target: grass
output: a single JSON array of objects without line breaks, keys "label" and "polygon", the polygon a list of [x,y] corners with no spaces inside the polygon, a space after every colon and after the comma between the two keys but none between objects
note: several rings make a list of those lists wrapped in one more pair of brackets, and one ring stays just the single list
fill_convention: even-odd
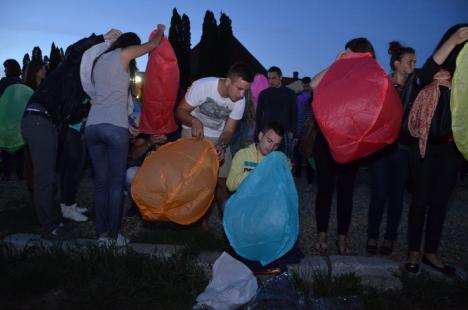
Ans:
[{"label": "grass", "polygon": [[[168,258],[146,256],[129,250],[125,253],[110,249],[104,249],[92,246],[81,249],[63,250],[59,245],[48,248],[37,246],[31,246],[20,252],[5,244],[0,244],[0,309],[118,309],[190,309],[195,302],[196,297],[207,287],[208,280],[202,270],[194,262],[197,249],[190,247]],[[468,301],[468,282],[459,280],[450,281],[437,280],[424,273],[415,277],[401,276],[402,290],[380,290],[363,285],[360,278],[352,274],[331,277],[327,274],[316,273],[311,283],[307,283],[293,274],[293,286],[301,304],[306,306],[321,305],[359,309],[467,309]],[[275,303],[282,303],[279,298]],[[263,279],[264,285],[268,280]]]},{"label": "grass", "polygon": [[203,291],[208,282],[202,270],[193,263],[193,256],[188,250],[166,259],[159,257],[149,257],[130,251],[124,254],[112,249],[102,249],[95,247],[89,247],[84,250],[63,250],[58,246],[47,249],[43,247],[30,247],[20,253],[5,245],[1,245],[0,251],[0,309],[142,309],[187,309],[191,308],[197,295]]},{"label": "grass", "polygon": [[433,278],[428,273],[422,273],[417,276],[410,276],[403,274],[400,278],[402,285],[402,290],[383,290],[370,287],[361,284],[361,279],[357,276],[353,274],[349,274],[332,277],[326,274],[320,273],[315,274],[311,285],[303,282],[300,278],[294,276],[294,282],[299,296],[307,301],[316,298],[321,298],[327,300],[332,300],[336,297],[351,297],[361,301],[363,305],[367,309],[380,309],[384,310],[397,309],[406,309],[410,310],[419,309],[468,309],[468,281],[463,281],[459,279],[448,281]]}]

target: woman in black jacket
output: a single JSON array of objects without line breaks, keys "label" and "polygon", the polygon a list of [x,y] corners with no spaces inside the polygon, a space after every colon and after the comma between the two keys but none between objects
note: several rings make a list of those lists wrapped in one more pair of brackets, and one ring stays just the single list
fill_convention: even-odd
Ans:
[{"label": "woman in black jacket", "polygon": [[[419,271],[419,262],[422,258],[422,263],[446,275],[453,276],[456,268],[445,264],[437,254],[437,250],[439,245],[448,202],[451,193],[456,184],[457,174],[462,163],[462,157],[453,141],[450,112],[451,78],[455,70],[457,57],[461,49],[468,39],[468,24],[454,26],[448,30],[438,45],[434,54],[426,62],[420,72],[420,78],[422,86],[426,86],[419,94],[413,105],[409,118],[409,129],[412,135],[419,139],[419,143],[414,145],[410,149],[410,168],[411,166],[413,196],[408,217],[408,241],[409,253],[408,260],[404,267],[408,272],[415,273]],[[421,245],[425,223],[425,241],[423,254],[421,259]],[[430,119],[424,115],[431,115],[431,110],[433,115]],[[439,96],[434,95],[438,90]]]}]

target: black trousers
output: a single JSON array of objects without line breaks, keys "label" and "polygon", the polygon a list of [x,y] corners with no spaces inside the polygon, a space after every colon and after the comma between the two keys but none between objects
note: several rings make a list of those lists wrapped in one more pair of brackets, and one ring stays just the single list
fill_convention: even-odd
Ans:
[{"label": "black trousers", "polygon": [[57,130],[53,123],[48,118],[44,116],[30,114],[23,117],[21,125],[22,130],[22,134],[28,145],[31,155],[33,167],[33,183],[34,203],[39,222],[44,232],[50,232],[58,227],[61,219],[54,200],[56,181],[57,135]]},{"label": "black trousers", "polygon": [[16,153],[12,154],[4,150],[1,151],[2,164],[3,172],[5,178],[10,178],[13,164],[13,160],[15,161],[15,165],[16,173],[18,179],[22,179],[23,177],[24,161],[25,153],[25,149],[24,147],[14,152]]},{"label": "black trousers", "polygon": [[423,232],[425,225],[425,240],[424,251],[427,253],[436,253],[440,242],[443,227],[450,195],[456,184],[459,170],[463,161],[462,157],[453,143],[448,144],[427,145],[425,158],[421,159],[417,145],[410,147],[410,165],[413,196],[408,219],[408,239],[409,251],[420,251]]},{"label": "black trousers", "polygon": [[353,204],[353,195],[354,183],[358,168],[358,164],[355,162],[347,164],[339,164],[333,158],[329,150],[327,142],[322,134],[318,132],[314,146],[314,155],[316,163],[317,184],[318,188],[316,199],[316,217],[318,232],[327,232],[332,202],[333,193],[336,186],[337,198],[337,222],[339,235],[347,235],[350,226]]},{"label": "black trousers", "polygon": [[86,150],[84,138],[80,132],[69,127],[64,129],[63,136],[63,142],[60,160],[60,178],[61,202],[68,206],[76,203],[76,197],[81,179],[86,157]]}]

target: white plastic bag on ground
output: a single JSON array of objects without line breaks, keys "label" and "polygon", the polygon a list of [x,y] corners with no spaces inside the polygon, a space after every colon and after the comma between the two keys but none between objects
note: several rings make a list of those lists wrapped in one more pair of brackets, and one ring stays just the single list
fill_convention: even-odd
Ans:
[{"label": "white plastic bag on ground", "polygon": [[234,309],[250,301],[255,296],[258,286],[256,278],[248,267],[225,252],[223,252],[213,265],[213,270],[212,277],[206,289],[197,298],[197,305],[194,307],[208,306],[214,309]]}]

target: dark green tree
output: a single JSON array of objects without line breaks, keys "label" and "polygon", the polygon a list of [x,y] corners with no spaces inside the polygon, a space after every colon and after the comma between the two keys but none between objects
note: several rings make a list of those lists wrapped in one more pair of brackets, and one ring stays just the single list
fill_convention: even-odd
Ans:
[{"label": "dark green tree", "polygon": [[32,53],[31,62],[42,62],[43,60],[42,52],[40,48],[37,46],[33,48]]},{"label": "dark green tree", "polygon": [[31,61],[30,57],[28,53],[26,53],[23,58],[22,63],[23,63],[22,70],[22,76],[24,77],[25,72],[27,67]]},{"label": "dark green tree", "polygon": [[207,10],[205,14],[203,25],[203,29],[202,36],[200,42],[200,47],[198,69],[198,77],[216,76],[218,72],[217,66],[217,61],[218,57],[217,52],[217,42],[218,34],[217,23],[215,18],[213,12]]},{"label": "dark green tree", "polygon": [[181,65],[183,56],[182,43],[182,20],[176,8],[174,8],[171,20],[171,25],[169,29],[169,34],[168,39],[171,44],[172,48],[173,48],[177,58],[180,75],[182,75],[182,70]]},{"label": "dark green tree", "polygon": [[218,39],[217,43],[218,49],[218,68],[217,76],[225,76],[227,72],[233,61],[232,51],[233,39],[232,24],[231,20],[225,13],[221,13],[219,26],[218,27]]},{"label": "dark green tree", "polygon": [[56,69],[62,60],[59,48],[55,46],[54,42],[53,42],[51,47],[50,56],[49,68],[49,72],[51,72]]},{"label": "dark green tree", "polygon": [[182,54],[181,63],[178,65],[181,69],[181,85],[183,89],[187,89],[189,85],[190,71],[190,64],[191,42],[191,30],[189,17],[185,14],[183,14],[182,19],[182,43],[181,41],[182,49]]}]

